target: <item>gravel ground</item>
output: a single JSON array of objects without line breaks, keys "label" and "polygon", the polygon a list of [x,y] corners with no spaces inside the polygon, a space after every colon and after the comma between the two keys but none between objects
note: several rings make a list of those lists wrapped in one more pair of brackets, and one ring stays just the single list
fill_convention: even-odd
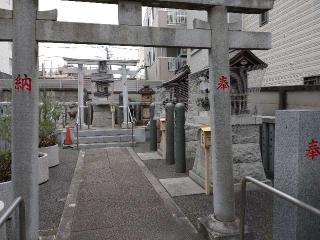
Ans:
[{"label": "gravel ground", "polygon": [[[249,228],[249,230],[252,234],[250,239],[253,240],[272,239],[271,233],[272,229],[272,212],[273,200],[272,195],[261,190],[262,191],[249,191],[247,194],[247,200],[246,223]],[[212,195],[199,194],[201,195],[194,195],[174,197],[173,199],[180,208],[189,219],[195,227],[198,227],[198,218],[200,217],[207,216],[213,213],[213,208]],[[164,160],[148,160],[143,162],[148,168],[158,179],[178,177],[184,177],[188,174],[175,173],[174,165],[166,165]],[[142,152],[148,152],[148,144],[140,144],[134,149],[137,153]],[[240,207],[240,193],[235,193],[236,203],[236,213],[239,217]]]},{"label": "gravel ground", "polygon": [[40,223],[40,236],[48,236],[56,234],[60,221],[61,216],[64,208],[66,198],[69,191],[69,187],[72,179],[78,156],[78,151],[70,149],[60,149],[59,155],[60,159],[60,163],[57,167],[50,168],[49,173],[49,181],[40,185],[39,199]]},{"label": "gravel ground", "polygon": [[[246,223],[249,228],[249,232],[253,233],[250,239],[253,240],[272,239],[271,233],[272,229],[272,207],[273,199],[271,195],[263,191],[252,191],[247,193],[247,204],[246,219]],[[213,213],[212,195],[206,196],[208,195],[200,194],[202,195],[197,195],[174,197],[174,200],[180,208],[189,219],[194,226],[198,227],[198,218],[200,217],[207,216]],[[236,213],[239,217],[240,207],[240,193],[236,193]]]}]

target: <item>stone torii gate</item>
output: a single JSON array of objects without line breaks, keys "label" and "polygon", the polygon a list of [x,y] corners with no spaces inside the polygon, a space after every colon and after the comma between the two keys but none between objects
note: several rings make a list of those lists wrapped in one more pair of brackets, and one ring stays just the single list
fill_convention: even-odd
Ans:
[{"label": "stone torii gate", "polygon": [[[123,97],[123,125],[128,128],[128,108],[129,104],[128,87],[128,81],[127,77],[129,70],[128,72],[127,66],[136,66],[138,62],[138,60],[108,60],[105,62],[109,65],[116,65],[121,66],[121,76],[123,87],[122,91]],[[121,123],[119,123],[120,125],[121,127]]]},{"label": "stone torii gate", "polygon": [[[37,162],[38,154],[38,115],[39,93],[37,76],[38,62],[38,42],[95,44],[155,47],[171,47],[209,49],[210,67],[210,89],[212,95],[210,99],[211,111],[213,178],[214,190],[214,215],[217,220],[223,222],[233,222],[235,218],[232,164],[231,124],[230,119],[231,109],[229,88],[225,88],[221,91],[220,84],[224,82],[224,86],[230,86],[229,62],[228,55],[229,49],[271,49],[271,34],[235,31],[228,30],[227,12],[258,14],[268,11],[273,8],[274,0],[137,0],[133,1],[111,0],[77,0],[81,1],[119,4],[119,25],[111,25],[63,22],[56,21],[57,17],[57,11],[38,12],[38,0],[14,0],[13,11],[5,10],[0,10],[0,41],[13,41],[13,92],[12,104],[13,108],[12,129],[12,172],[15,197],[22,196],[26,203],[27,240],[33,240],[38,239],[39,214],[38,205],[38,166]],[[210,29],[182,29],[141,27],[141,6],[172,8],[208,11]]]}]

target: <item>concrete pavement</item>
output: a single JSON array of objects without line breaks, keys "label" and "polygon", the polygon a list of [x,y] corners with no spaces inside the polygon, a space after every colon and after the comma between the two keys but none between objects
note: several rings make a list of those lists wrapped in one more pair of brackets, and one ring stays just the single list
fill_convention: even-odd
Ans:
[{"label": "concrete pavement", "polygon": [[81,170],[81,181],[78,192],[77,201],[75,208],[71,230],[71,239],[76,240],[91,239],[89,240],[102,239],[115,239],[119,240],[124,239],[136,240],[148,239],[157,240],[202,239],[186,221],[181,221],[184,217],[171,199],[158,182],[149,174],[144,166],[134,155],[132,150],[125,148],[108,148],[106,149],[99,149],[87,150],[85,154],[83,166]]}]

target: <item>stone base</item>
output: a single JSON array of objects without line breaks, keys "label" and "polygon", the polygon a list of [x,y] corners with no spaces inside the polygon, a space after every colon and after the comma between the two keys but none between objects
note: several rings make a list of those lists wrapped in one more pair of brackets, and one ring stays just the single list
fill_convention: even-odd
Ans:
[{"label": "stone base", "polygon": [[[240,223],[239,219],[237,219],[233,222],[221,222],[217,220],[212,216],[214,215],[211,215],[207,217],[203,217],[198,219],[199,223],[199,232],[203,235],[208,239],[213,240],[239,240],[240,238]],[[246,228],[246,236],[248,235],[248,231]]]},{"label": "stone base", "polygon": [[[190,170],[189,173],[189,177],[199,185],[203,188],[205,188],[205,179],[201,176],[200,176],[192,170]],[[253,184],[249,183],[247,183],[247,191],[255,191],[260,189],[262,189],[257,186]],[[234,183],[234,191],[236,192],[240,192],[241,190],[242,184],[240,183]],[[267,179],[265,180],[262,181],[262,182],[268,185],[272,186],[272,184],[271,180]],[[213,187],[212,182],[211,184],[211,190]]]},{"label": "stone base", "polygon": [[93,118],[92,125],[95,127],[102,127],[111,128],[112,126],[112,114],[110,110],[110,106],[108,105],[93,105]]}]

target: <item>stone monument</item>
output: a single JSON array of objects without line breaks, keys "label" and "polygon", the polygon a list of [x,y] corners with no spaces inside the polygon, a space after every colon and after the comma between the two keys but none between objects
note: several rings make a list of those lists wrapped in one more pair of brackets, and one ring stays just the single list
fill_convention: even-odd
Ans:
[{"label": "stone monument", "polygon": [[[320,138],[320,111],[285,110],[276,112],[275,141],[275,158],[274,187],[279,190],[310,205],[319,209],[320,207],[320,186],[319,182],[320,176],[320,150],[319,146]],[[319,239],[320,233],[320,218],[279,198],[274,198],[273,221],[273,240],[280,240],[287,239],[294,240],[303,239],[314,240]]]},{"label": "stone monument", "polygon": [[95,127],[103,127],[112,128],[112,123],[111,102],[108,100],[111,94],[110,89],[110,84],[114,82],[111,80],[114,74],[108,74],[107,72],[111,66],[106,65],[106,61],[99,61],[99,73],[95,74],[91,76],[93,94],[92,98],[93,112],[93,119],[92,125]]}]

